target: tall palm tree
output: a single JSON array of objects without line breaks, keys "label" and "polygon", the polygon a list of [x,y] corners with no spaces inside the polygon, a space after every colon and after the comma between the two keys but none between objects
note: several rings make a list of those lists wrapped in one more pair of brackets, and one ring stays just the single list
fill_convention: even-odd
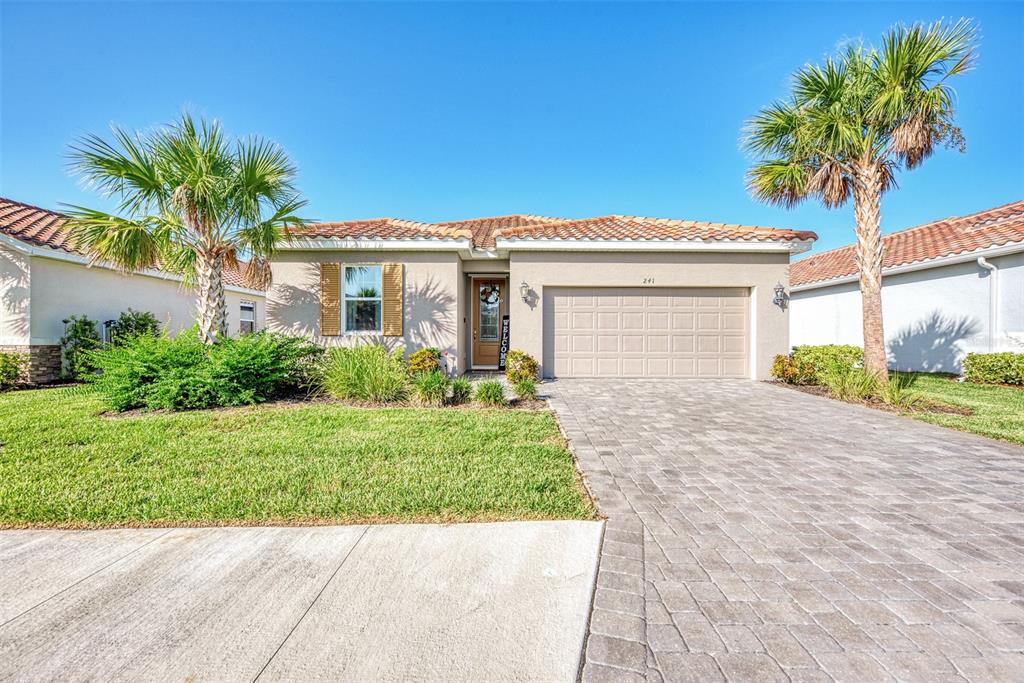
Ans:
[{"label": "tall palm tree", "polygon": [[862,299],[865,369],[886,381],[888,377],[881,302],[881,276],[883,244],[880,232],[880,195],[895,186],[895,171],[918,167],[939,145],[964,149],[964,137],[954,122],[955,95],[949,79],[972,68],[977,31],[969,19],[955,22],[895,27],[884,36],[881,47],[852,46],[836,57],[828,57],[823,66],[808,65],[796,72],[791,97],[762,109],[747,125],[743,145],[759,159],[748,172],[748,185],[753,195],[764,202],[790,207],[811,196],[830,208],[842,206],[852,194],[856,224],[856,255]]},{"label": "tall palm tree", "polygon": [[242,272],[246,286],[265,289],[271,278],[269,259],[289,228],[304,223],[295,213],[305,205],[294,187],[296,168],[281,147],[258,136],[229,141],[218,122],[196,121],[185,113],[177,122],[144,133],[131,133],[114,126],[112,143],[96,135],[86,135],[74,143],[69,154],[72,170],[81,175],[87,183],[119,202],[117,215],[81,207],[70,207],[68,227],[77,246],[90,253],[95,260],[109,262],[128,272],[156,266],[184,275],[186,284],[197,289],[197,314],[200,337],[207,343],[214,343],[219,335],[226,334],[226,311],[223,278],[224,266],[237,267],[240,256],[250,259]]}]

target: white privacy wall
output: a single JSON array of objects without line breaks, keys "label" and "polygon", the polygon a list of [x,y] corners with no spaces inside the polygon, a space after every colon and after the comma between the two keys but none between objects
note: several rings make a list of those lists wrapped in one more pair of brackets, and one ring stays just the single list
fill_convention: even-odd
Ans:
[{"label": "white privacy wall", "polygon": [[[998,329],[990,330],[991,274],[973,261],[883,277],[883,316],[891,368],[935,372],[960,372],[962,357],[968,352],[1024,351],[1024,252],[988,259],[998,267]],[[790,337],[792,345],[813,344],[862,344],[862,317],[858,283],[854,282],[792,292],[790,306]]]}]

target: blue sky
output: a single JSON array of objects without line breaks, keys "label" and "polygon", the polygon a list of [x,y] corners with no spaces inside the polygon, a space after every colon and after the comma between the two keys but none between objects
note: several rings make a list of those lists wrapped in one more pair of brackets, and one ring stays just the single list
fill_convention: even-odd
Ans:
[{"label": "blue sky", "polygon": [[887,231],[1024,198],[1024,80],[1024,3],[741,4],[737,3],[442,3],[6,3],[0,5],[2,64],[0,146],[0,194],[53,209],[63,203],[108,206],[66,174],[64,156],[68,143],[83,132],[105,132],[111,122],[138,129],[173,120],[182,108],[222,120],[231,134],[261,134],[282,143],[300,167],[300,187],[310,203],[306,215],[321,220],[391,216],[427,221],[516,213],[577,217],[616,213],[790,227],[818,231],[820,251],[852,241],[852,207],[828,211],[809,202],[791,211],[758,204],[744,190],[744,172],[749,162],[737,144],[743,122],[760,107],[785,94],[790,73],[849,39],[875,41],[894,23],[970,15],[981,25],[979,68],[956,83],[968,152],[941,151],[921,168],[899,176],[900,188],[883,199],[883,230]]}]

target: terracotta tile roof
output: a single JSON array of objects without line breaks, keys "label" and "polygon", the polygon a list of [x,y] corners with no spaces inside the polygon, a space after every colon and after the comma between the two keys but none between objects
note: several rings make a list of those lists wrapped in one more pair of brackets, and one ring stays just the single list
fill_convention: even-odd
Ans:
[{"label": "terracotta tile roof", "polygon": [[[1017,242],[1024,242],[1024,200],[964,216],[952,217],[910,228],[884,236],[883,269]],[[790,281],[792,287],[840,278],[857,274],[854,244],[844,247],[814,255],[795,262],[791,265]]]},{"label": "terracotta tile roof", "polygon": [[488,249],[495,247],[495,234],[504,230],[519,228],[531,225],[544,225],[564,221],[564,219],[522,214],[461,220],[436,224],[447,227],[467,229],[471,231],[474,247]]},{"label": "terracotta tile roof", "polygon": [[[85,256],[85,252],[75,248],[71,241],[69,233],[64,227],[67,217],[62,214],[31,205],[0,197],[0,233],[21,241],[32,246],[51,248],[73,254]],[[245,287],[243,275],[246,263],[241,261],[238,268],[225,268],[223,275],[226,284],[238,287]]]},{"label": "terracotta tile roof", "polygon": [[615,240],[756,241],[785,241],[812,240],[818,238],[814,232],[720,223],[615,215],[594,218],[565,220],[546,223],[537,223],[498,230],[496,237],[512,239]]},{"label": "terracotta tile roof", "polygon": [[338,238],[361,239],[398,239],[405,240],[428,239],[473,239],[472,231],[466,228],[451,227],[441,224],[429,224],[391,218],[372,219],[308,224],[298,229],[291,229],[291,235],[299,237]]},{"label": "terracotta tile roof", "polygon": [[494,247],[496,238],[521,239],[638,240],[673,240],[788,241],[817,239],[814,232],[702,222],[614,215],[587,219],[568,219],[516,214],[514,215],[425,224],[386,218],[369,220],[313,224],[292,233],[301,236],[320,237],[386,239],[436,239],[471,238],[476,248],[488,249]]}]

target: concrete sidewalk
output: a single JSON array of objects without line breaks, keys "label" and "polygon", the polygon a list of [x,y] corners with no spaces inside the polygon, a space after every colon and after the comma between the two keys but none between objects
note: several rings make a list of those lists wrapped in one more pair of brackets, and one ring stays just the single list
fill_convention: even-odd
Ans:
[{"label": "concrete sidewalk", "polygon": [[321,680],[572,681],[576,678],[592,596],[602,529],[600,522],[523,522],[487,524],[264,528],[154,529],[93,531],[0,531],[0,680],[295,681]]}]

